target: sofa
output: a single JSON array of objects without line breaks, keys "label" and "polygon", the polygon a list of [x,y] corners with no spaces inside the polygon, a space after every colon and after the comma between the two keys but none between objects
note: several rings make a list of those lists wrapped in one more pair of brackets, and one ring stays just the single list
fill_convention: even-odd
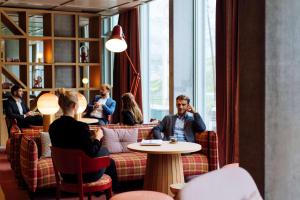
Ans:
[{"label": "sofa", "polygon": [[21,182],[22,180],[22,178],[20,166],[20,150],[21,140],[24,135],[31,136],[38,135],[44,129],[41,127],[37,127],[39,128],[24,128],[19,131],[21,132],[11,132],[10,138],[7,141],[7,147],[6,147],[11,167],[11,168],[15,173],[15,175],[18,181]]},{"label": "sofa", "polygon": [[[23,178],[30,192],[34,192],[41,188],[56,187],[55,176],[53,167],[51,157],[45,158],[40,158],[41,144],[40,139],[40,135],[24,135],[22,138],[20,152],[20,165]],[[199,152],[182,156],[183,168],[185,177],[189,176],[202,174],[218,168],[218,163],[217,134],[212,131],[206,131],[196,134],[196,142],[202,145],[202,150]],[[138,180],[142,180],[145,173],[147,154],[134,152],[127,152],[125,153],[120,153],[110,154],[110,157],[115,161],[118,179],[121,183],[124,182]],[[152,124],[129,126],[115,125],[109,125],[104,127],[113,129],[138,128],[138,141],[144,139],[148,139],[152,136],[151,131],[154,125]],[[90,129],[96,129],[98,126],[91,126]]]}]

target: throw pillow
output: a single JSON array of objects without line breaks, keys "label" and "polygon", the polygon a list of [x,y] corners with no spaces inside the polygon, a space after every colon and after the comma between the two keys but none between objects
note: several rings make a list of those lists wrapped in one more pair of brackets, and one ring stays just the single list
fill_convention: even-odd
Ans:
[{"label": "throw pillow", "polygon": [[137,142],[138,134],[138,130],[137,128],[127,129],[111,129],[102,127],[103,133],[103,146],[107,148],[110,153],[114,153],[129,152],[128,148],[127,150],[127,145],[133,143]]},{"label": "throw pillow", "polygon": [[41,158],[50,157],[51,157],[51,151],[50,147],[51,145],[51,141],[50,136],[48,132],[41,132],[40,136],[41,140]]}]

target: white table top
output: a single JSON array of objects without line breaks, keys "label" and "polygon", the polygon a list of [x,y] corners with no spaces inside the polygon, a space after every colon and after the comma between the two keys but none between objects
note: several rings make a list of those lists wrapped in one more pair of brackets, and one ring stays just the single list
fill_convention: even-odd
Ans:
[{"label": "white table top", "polygon": [[89,124],[98,123],[98,119],[92,118],[81,118],[77,121],[79,121]]},{"label": "white table top", "polygon": [[163,141],[163,144],[159,146],[143,146],[138,143],[129,144],[127,147],[129,149],[133,151],[146,153],[157,154],[169,154],[188,153],[195,152],[201,150],[201,145],[196,143],[184,142],[178,142],[174,144],[172,144],[167,141]]}]

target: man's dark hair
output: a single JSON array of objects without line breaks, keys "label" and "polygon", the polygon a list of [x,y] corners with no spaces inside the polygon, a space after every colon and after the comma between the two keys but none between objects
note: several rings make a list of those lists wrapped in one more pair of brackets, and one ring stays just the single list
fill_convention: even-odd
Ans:
[{"label": "man's dark hair", "polygon": [[186,100],[189,105],[190,101],[190,98],[188,96],[184,95],[180,95],[176,97],[176,101],[179,100]]},{"label": "man's dark hair", "polygon": [[12,86],[11,90],[11,94],[14,95],[14,92],[20,89],[21,87],[19,85],[15,85],[13,86]]}]

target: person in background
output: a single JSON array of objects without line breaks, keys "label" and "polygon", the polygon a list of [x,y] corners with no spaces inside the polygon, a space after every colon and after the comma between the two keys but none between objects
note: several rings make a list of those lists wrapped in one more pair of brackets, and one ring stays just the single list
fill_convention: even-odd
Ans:
[{"label": "person in background", "polygon": [[121,117],[121,123],[127,125],[143,124],[143,116],[140,109],[135,100],[135,97],[130,93],[124,93],[121,98],[122,102]]},{"label": "person in background", "polygon": [[30,111],[28,107],[22,98],[23,94],[23,89],[18,85],[14,85],[11,89],[11,96],[4,102],[4,106],[5,112],[7,117],[12,120],[15,119],[17,120],[17,124],[19,128],[27,128],[31,126],[29,125],[42,126],[43,124],[43,120],[42,116],[34,113],[35,112]]},{"label": "person in background", "polygon": [[[59,98],[58,102],[63,114],[60,118],[55,120],[49,127],[49,133],[51,141],[52,146],[61,148],[72,149],[78,149],[83,151],[90,157],[98,157],[110,155],[109,154],[108,150],[102,146],[101,138],[103,137],[103,131],[99,128],[93,133],[90,131],[89,126],[85,123],[75,120],[74,116],[78,108],[78,101],[77,92],[67,91],[63,89],[59,89]],[[117,187],[117,174],[116,170],[115,163],[111,158],[110,160],[110,166],[105,169],[105,173],[111,176],[113,183],[113,189]],[[104,169],[98,172],[85,174],[82,179],[85,183],[97,181],[104,173]],[[63,179],[67,182],[73,183],[77,181],[77,177],[74,175],[63,174]]]},{"label": "person in background", "polygon": [[170,136],[175,137],[176,141],[180,141],[195,142],[195,133],[205,131],[206,127],[200,115],[195,110],[192,105],[190,105],[190,98],[184,95],[179,95],[176,99],[177,114],[165,116],[161,122],[157,126],[152,129],[153,138],[157,139],[170,140]]},{"label": "person in background", "polygon": [[116,105],[116,101],[111,98],[110,98],[109,94],[111,89],[110,85],[106,84],[101,84],[99,92],[100,94],[95,96],[93,102],[88,105],[88,112],[87,116],[90,117],[98,119],[99,123],[97,124],[101,125],[105,125],[108,124],[108,116],[113,114],[113,113],[115,110]]}]

